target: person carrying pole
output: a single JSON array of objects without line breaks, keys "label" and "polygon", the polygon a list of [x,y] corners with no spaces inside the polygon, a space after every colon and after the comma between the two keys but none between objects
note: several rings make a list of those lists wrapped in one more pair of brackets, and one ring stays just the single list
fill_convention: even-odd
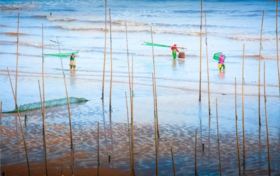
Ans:
[{"label": "person carrying pole", "polygon": [[174,59],[176,59],[177,55],[177,52],[179,52],[178,48],[177,50],[177,45],[175,44],[171,47],[173,58]]}]

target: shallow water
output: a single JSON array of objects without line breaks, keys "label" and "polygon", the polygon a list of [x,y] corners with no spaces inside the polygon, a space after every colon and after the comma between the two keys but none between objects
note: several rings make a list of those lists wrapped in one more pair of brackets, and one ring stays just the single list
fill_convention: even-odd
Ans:
[{"label": "shallow water", "polygon": [[[70,104],[75,153],[71,156],[68,113],[67,106],[46,109],[46,140],[49,175],[80,175],[97,174],[97,123],[100,123],[100,175],[130,175],[130,163],[127,130],[127,117],[125,92],[129,93],[125,32],[124,20],[128,20],[128,30],[129,52],[133,57],[134,124],[135,168],[136,175],[155,175],[154,109],[152,79],[153,65],[152,48],[140,45],[145,41],[151,41],[150,25],[153,26],[155,43],[170,45],[175,44],[187,47],[185,59],[172,60],[169,48],[155,47],[155,57],[157,84],[159,127],[160,137],[158,143],[159,148],[158,159],[159,175],[173,175],[170,148],[173,150],[177,175],[194,175],[195,149],[195,130],[197,130],[197,170],[199,175],[219,175],[216,114],[216,97],[218,101],[219,127],[222,171],[224,175],[238,175],[238,166],[236,142],[234,83],[236,76],[237,84],[238,129],[241,163],[243,154],[242,111],[242,48],[245,43],[245,89],[244,87],[246,167],[242,175],[268,175],[267,150],[263,90],[261,85],[261,129],[258,120],[258,69],[259,41],[262,10],[266,10],[263,35],[263,58],[261,62],[261,82],[263,86],[263,65],[266,64],[266,85],[268,122],[270,142],[271,169],[272,175],[280,175],[280,139],[279,122],[280,112],[275,40],[275,2],[265,1],[205,1],[203,7],[208,13],[207,20],[208,28],[209,72],[211,96],[211,127],[209,127],[205,40],[203,35],[202,66],[202,101],[198,102],[199,74],[199,45],[200,3],[195,1],[108,1],[108,7],[112,8],[113,66],[112,113],[111,122],[109,116],[110,66],[109,33],[107,35],[107,51],[104,104],[104,115],[101,98],[104,50],[104,1],[76,1],[72,0],[54,1],[1,1],[0,54],[0,99],[3,103],[3,111],[13,110],[15,105],[6,69],[9,68],[13,84],[15,87],[16,53],[16,36],[9,34],[16,31],[17,13],[20,13],[20,33],[27,34],[19,36],[18,105],[40,101],[38,80],[42,83],[41,74],[42,68],[41,27],[44,23],[44,53],[58,53],[57,45],[50,41],[58,38],[63,52],[80,51],[77,60],[77,71],[69,72],[68,58],[62,58],[65,71],[68,93],[70,97],[82,97],[91,101],[80,104]],[[15,114],[3,114],[1,144],[1,170],[8,175],[27,175],[26,158],[19,123]],[[31,175],[43,175],[45,171],[41,110],[36,110],[20,114],[26,139],[31,171]],[[45,57],[45,87],[46,101],[66,97],[61,67],[59,58]],[[222,50],[227,56],[225,73],[218,73],[217,62],[212,59],[212,54]],[[25,124],[24,114],[28,116]]]}]

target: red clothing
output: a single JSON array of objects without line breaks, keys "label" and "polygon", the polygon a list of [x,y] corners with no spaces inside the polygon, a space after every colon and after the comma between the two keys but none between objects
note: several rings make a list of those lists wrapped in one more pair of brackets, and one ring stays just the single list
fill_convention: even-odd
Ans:
[{"label": "red clothing", "polygon": [[177,52],[179,52],[179,51],[176,46],[172,46],[171,49],[172,50],[176,49]]}]

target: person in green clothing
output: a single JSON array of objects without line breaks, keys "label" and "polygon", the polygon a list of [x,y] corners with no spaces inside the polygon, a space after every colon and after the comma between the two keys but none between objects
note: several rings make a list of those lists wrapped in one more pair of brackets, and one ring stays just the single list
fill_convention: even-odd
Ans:
[{"label": "person in green clothing", "polygon": [[171,47],[173,58],[174,59],[176,59],[177,55],[177,52],[179,52],[178,48],[177,50],[177,45],[175,44]]},{"label": "person in green clothing", "polygon": [[70,65],[69,63],[70,67],[70,71],[73,71],[71,70],[75,71],[76,66],[75,55],[73,52],[72,55],[70,57]]}]

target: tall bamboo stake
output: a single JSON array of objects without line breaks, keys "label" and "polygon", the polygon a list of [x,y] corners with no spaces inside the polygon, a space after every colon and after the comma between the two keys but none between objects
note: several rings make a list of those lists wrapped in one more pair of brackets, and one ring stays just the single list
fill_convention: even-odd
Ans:
[{"label": "tall bamboo stake", "polygon": [[127,93],[125,92],[126,103],[127,117],[127,130],[128,136],[129,142],[128,140],[129,144],[128,143],[129,147],[129,151],[130,161],[130,166],[131,164],[131,145],[130,134],[129,121],[129,117],[128,104],[127,97]]},{"label": "tall bamboo stake", "polygon": [[106,46],[107,38],[107,0],[105,0],[105,27],[104,32],[105,36],[104,41],[104,57],[103,68],[103,72],[102,87],[102,96],[101,98],[104,102],[104,87],[105,77],[105,73],[106,57],[106,48],[107,44]]},{"label": "tall bamboo stake", "polygon": [[[47,148],[46,143],[45,128],[45,115],[43,109],[44,108],[41,108],[42,113],[43,125],[42,124],[43,131],[43,138],[44,146],[45,162],[45,168],[46,176],[48,176],[48,172],[47,157]],[[38,79],[39,90],[40,94],[40,101],[42,105],[41,91],[40,87],[40,83]]]},{"label": "tall bamboo stake", "polygon": [[277,58],[277,64],[278,74],[279,88],[279,97],[280,95],[280,73],[279,58],[279,54],[278,47],[279,43],[278,38],[278,1],[276,1],[276,44]]},{"label": "tall bamboo stake", "polygon": [[71,116],[70,106],[68,94],[66,81],[65,76],[63,65],[62,59],[61,56],[61,52],[58,40],[58,37],[55,38],[57,38],[57,42],[59,51],[60,57],[61,62],[62,70],[64,81],[65,88],[67,101],[68,109],[69,122],[70,132],[71,149],[72,152],[73,146],[73,142],[72,131]]},{"label": "tall bamboo stake", "polygon": [[219,132],[218,116],[218,106],[217,97],[216,99],[216,111],[217,125],[217,137],[218,147],[219,161],[219,166],[220,176],[222,176],[222,171],[221,162],[220,147]]},{"label": "tall bamboo stake", "polygon": [[[27,164],[28,170],[28,174],[29,176],[31,175],[30,171],[30,167],[28,154],[27,147],[26,143],[25,136],[23,129],[21,120],[20,118],[21,116],[19,112],[19,109],[17,109],[17,114],[19,119],[20,125],[20,127],[21,131],[24,144],[26,157]],[[10,75],[8,67],[7,70],[9,78],[12,91],[15,102],[16,102],[16,107],[17,105],[17,101],[14,91]]]},{"label": "tall bamboo stake", "polygon": [[134,84],[133,79],[134,81],[134,75],[133,77],[134,72],[134,70],[133,72],[134,67],[133,54],[132,57],[132,94],[134,97],[134,89],[133,88]]},{"label": "tall bamboo stake", "polygon": [[202,68],[202,10],[203,0],[201,0],[201,13],[200,28],[200,69],[199,84],[199,101],[201,101],[201,82]]},{"label": "tall bamboo stake", "polygon": [[260,94],[260,76],[261,72],[260,74],[261,70],[261,58],[262,42],[262,38],[263,24],[264,16],[264,12],[263,10],[262,20],[261,27],[260,42],[259,57],[259,72],[258,87],[258,108],[259,122],[259,126],[261,126],[261,112],[260,107],[261,109]]},{"label": "tall bamboo stake", "polygon": [[[156,119],[156,115],[154,115],[155,119],[154,117],[154,126],[155,142],[155,154],[156,170],[156,176],[158,176],[158,153],[157,138],[157,127],[156,122],[157,124]],[[155,88],[155,83],[154,74],[152,74],[153,84],[153,93],[154,97],[153,95],[154,99],[154,113],[156,108],[156,103]]]},{"label": "tall bamboo stake", "polygon": [[150,27],[151,29],[151,33],[152,49],[153,61],[154,77],[155,93],[156,100],[155,104],[156,106],[156,110],[157,126],[157,132],[158,138],[160,138],[158,120],[158,114],[157,99],[157,91],[156,76],[155,62],[154,55],[154,50],[153,39],[153,35],[152,26]]},{"label": "tall bamboo stake", "polygon": [[109,11],[110,25],[110,49],[111,65],[111,69],[110,84],[110,95],[109,102],[110,122],[111,120],[112,104],[112,86],[113,70],[113,66],[112,51],[112,36],[111,21],[111,10],[109,7]]},{"label": "tall bamboo stake", "polygon": [[100,165],[99,152],[99,122],[98,122],[97,137],[97,176],[99,176],[100,168],[99,169]]},{"label": "tall bamboo stake", "polygon": [[235,119],[236,129],[236,134],[237,148],[238,160],[239,176],[241,176],[241,170],[240,157],[239,144],[238,129],[238,122],[237,107],[237,98],[236,83],[236,76],[235,79],[235,115],[236,121]]},{"label": "tall bamboo stake", "polygon": [[44,78],[44,27],[42,23],[42,82],[43,88],[42,86],[43,90],[43,107],[42,105],[44,116],[45,114],[45,93]]},{"label": "tall bamboo stake", "polygon": [[245,114],[244,109],[245,111],[244,104],[244,81],[245,83],[244,74],[244,70],[245,64],[244,66],[245,54],[245,46],[243,43],[243,54],[242,69],[242,123],[243,139],[243,170],[245,170],[246,166],[246,154],[245,141],[246,143],[245,138]]},{"label": "tall bamboo stake", "polygon": [[197,170],[197,130],[195,130],[195,176],[197,176],[198,175]]},{"label": "tall bamboo stake", "polygon": [[207,25],[206,10],[205,13],[205,38],[206,48],[206,52],[207,68],[207,74],[208,90],[208,102],[209,118],[209,127],[211,127],[211,111],[210,96],[210,87],[209,72],[209,65],[208,54],[208,50],[207,35],[207,27],[206,23]]},{"label": "tall bamboo stake", "polygon": [[17,102],[16,104],[17,98],[17,87],[18,73],[18,58],[19,52],[18,54],[19,40],[19,21],[20,15],[18,12],[18,16],[17,31],[17,49],[16,64],[16,74],[15,89],[15,109],[17,109]]},{"label": "tall bamboo stake", "polygon": [[266,126],[267,142],[267,147],[268,163],[268,170],[269,176],[271,176],[271,169],[270,154],[270,150],[269,135],[268,121],[267,116],[267,103],[266,103],[267,101],[266,92],[265,71],[265,61],[264,63],[264,100],[265,110]]},{"label": "tall bamboo stake", "polygon": [[129,55],[128,51],[128,47],[127,30],[127,23],[126,26],[126,36],[127,52],[127,57],[128,71],[129,87],[130,95],[131,111],[131,161],[132,159],[131,166],[131,175],[133,176],[135,175],[134,166],[134,131],[133,114],[134,114],[133,107],[133,99],[131,87],[130,72]]},{"label": "tall bamboo stake", "polygon": [[171,148],[171,152],[172,160],[173,170],[174,176],[176,176],[176,172],[174,160],[172,146]]}]

